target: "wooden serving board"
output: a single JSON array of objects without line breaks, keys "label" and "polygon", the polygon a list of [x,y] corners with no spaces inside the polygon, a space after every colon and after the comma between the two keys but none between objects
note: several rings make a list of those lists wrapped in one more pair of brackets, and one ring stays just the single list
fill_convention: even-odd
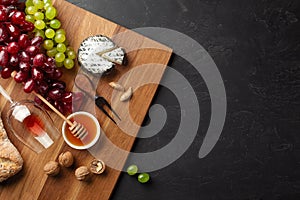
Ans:
[{"label": "wooden serving board", "polygon": [[[58,17],[66,30],[69,43],[77,50],[82,40],[89,36],[99,34],[105,35],[112,38],[118,45],[124,47],[127,53],[129,64],[126,66],[117,66],[114,72],[100,80],[97,89],[98,94],[103,96],[112,104],[114,108],[121,117],[123,121],[117,123],[122,125],[123,129],[116,125],[95,107],[93,102],[87,99],[82,108],[84,110],[91,110],[98,119],[103,131],[96,147],[96,156],[109,164],[103,175],[93,175],[88,182],[83,182],[77,181],[74,175],[75,169],[82,165],[88,165],[94,157],[89,151],[85,150],[81,151],[73,149],[67,146],[62,137],[61,137],[48,149],[39,154],[37,154],[24,145],[10,132],[8,133],[9,137],[21,153],[25,163],[21,172],[7,181],[0,184],[0,199],[24,199],[28,200],[39,199],[109,199],[119,176],[122,171],[116,170],[114,164],[117,166],[124,166],[127,157],[127,153],[119,154],[115,148],[111,148],[111,143],[126,152],[130,152],[137,134],[151,103],[159,84],[148,84],[140,86],[145,80],[156,83],[160,81],[172,53],[171,49],[121,26],[84,10],[63,0],[57,0],[54,4],[59,13]],[[71,168],[62,168],[59,176],[55,177],[49,177],[43,173],[43,168],[46,163],[51,160],[57,160],[59,154],[67,150],[71,151],[75,157],[75,165]],[[108,84],[111,81],[120,81],[126,87],[132,87],[135,91],[133,97],[129,102],[125,103],[120,102],[118,98],[120,94],[113,95],[113,91]],[[17,101],[24,99],[33,99],[32,95],[25,94],[22,90],[22,84],[17,84],[11,79],[5,80],[0,79],[1,84],[11,95]],[[82,73],[77,64],[75,70],[65,70],[63,78],[67,83],[69,90],[73,90],[74,78],[77,73]],[[56,114],[51,113],[51,116],[55,122],[55,126],[60,130],[63,122]],[[2,96],[0,100],[1,109],[6,108],[8,105]],[[130,136],[124,132],[124,126],[126,130],[130,130]],[[129,113],[123,108],[129,105]],[[135,72],[131,72],[132,69],[142,69]],[[143,68],[144,64],[148,66]],[[130,119],[135,123],[133,124]]]}]

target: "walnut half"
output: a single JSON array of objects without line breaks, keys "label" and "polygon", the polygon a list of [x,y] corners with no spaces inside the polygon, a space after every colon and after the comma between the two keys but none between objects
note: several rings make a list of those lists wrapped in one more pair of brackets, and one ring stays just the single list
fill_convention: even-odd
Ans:
[{"label": "walnut half", "polygon": [[105,168],[105,163],[101,160],[94,159],[90,164],[90,171],[95,174],[100,174],[104,172]]}]

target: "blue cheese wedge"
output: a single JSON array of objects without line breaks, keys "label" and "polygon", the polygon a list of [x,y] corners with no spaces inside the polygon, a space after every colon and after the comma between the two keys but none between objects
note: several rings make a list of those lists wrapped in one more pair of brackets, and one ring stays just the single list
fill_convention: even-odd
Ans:
[{"label": "blue cheese wedge", "polygon": [[103,74],[109,71],[115,67],[115,64],[121,65],[124,64],[125,52],[123,48],[117,46],[112,40],[105,36],[101,35],[97,35],[95,36],[91,36],[85,39],[81,44],[78,50],[78,60],[81,66],[86,70],[94,74]]}]

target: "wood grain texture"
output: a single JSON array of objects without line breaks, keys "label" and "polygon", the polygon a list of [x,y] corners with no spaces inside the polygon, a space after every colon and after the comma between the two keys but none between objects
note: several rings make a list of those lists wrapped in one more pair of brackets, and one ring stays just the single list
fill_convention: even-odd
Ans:
[{"label": "wood grain texture", "polygon": [[[39,154],[36,154],[17,140],[13,134],[9,132],[9,136],[12,141],[20,151],[25,161],[24,168],[20,173],[3,184],[0,184],[0,199],[109,199],[114,187],[121,172],[114,168],[123,166],[132,147],[136,136],[152,101],[167,64],[172,53],[171,49],[103,18],[95,15],[67,2],[62,0],[59,0],[54,2],[59,14],[58,17],[62,22],[63,28],[67,30],[67,37],[71,45],[77,50],[82,40],[91,35],[102,34],[112,38],[118,45],[123,47],[127,53],[129,64],[126,66],[117,66],[114,72],[100,79],[92,77],[96,82],[98,94],[105,97],[109,101],[120,116],[122,120],[116,125],[94,106],[94,102],[86,97],[82,110],[88,111],[95,115],[99,121],[103,132],[98,143],[92,149],[93,155],[88,151],[80,151],[72,149],[66,145],[61,137],[48,149]],[[43,167],[49,160],[57,160],[59,154],[67,150],[71,151],[75,157],[75,165],[70,168],[62,168],[60,175],[57,177],[47,177],[43,172]],[[95,156],[102,159],[108,166],[104,174],[100,175],[93,175],[88,182],[81,182],[76,180],[74,174],[75,169],[82,165],[88,165]],[[25,94],[22,90],[22,85],[16,84],[12,79],[6,80],[1,79],[0,82],[8,91],[15,100],[28,99],[33,99],[33,95]],[[111,81],[119,81],[127,88],[132,86],[135,92],[131,100],[124,103],[119,101],[120,93],[116,93],[108,84]],[[63,78],[68,84],[68,90],[77,91],[73,86],[76,73],[83,73],[80,68],[76,64],[76,70],[65,70]],[[52,113],[50,113],[59,131],[63,122],[56,114]],[[1,109],[8,107],[3,97],[0,97]],[[154,84],[147,84],[143,85],[141,84],[146,81]],[[117,148],[111,148],[113,144]],[[125,107],[130,111],[126,111]]]}]

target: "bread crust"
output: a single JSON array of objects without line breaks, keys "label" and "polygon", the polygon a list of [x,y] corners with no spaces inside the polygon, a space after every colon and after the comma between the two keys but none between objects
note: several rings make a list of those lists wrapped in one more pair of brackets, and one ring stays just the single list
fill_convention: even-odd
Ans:
[{"label": "bread crust", "polygon": [[16,148],[10,141],[7,136],[6,130],[5,129],[3,125],[2,119],[0,117],[0,182],[2,182],[18,173],[22,168],[23,164],[23,160],[19,152]]}]

